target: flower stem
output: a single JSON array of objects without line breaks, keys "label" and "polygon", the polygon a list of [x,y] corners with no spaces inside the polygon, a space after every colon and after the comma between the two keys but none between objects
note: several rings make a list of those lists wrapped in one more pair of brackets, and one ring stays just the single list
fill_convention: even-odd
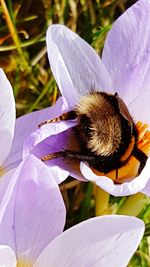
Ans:
[{"label": "flower stem", "polygon": [[137,193],[137,194],[131,196],[127,198],[123,205],[122,205],[119,210],[118,208],[117,214],[121,214],[134,216],[138,216],[141,211],[144,207],[147,201],[145,195],[141,193]]},{"label": "flower stem", "polygon": [[[42,42],[45,42],[45,37],[38,37],[31,39],[27,41],[21,43],[20,46],[21,48],[26,47],[28,47],[34,44]],[[7,51],[15,50],[16,49],[16,45],[5,45],[7,46],[2,45],[1,47],[0,45],[0,52]]]},{"label": "flower stem", "polygon": [[4,13],[7,24],[13,40],[16,46],[16,48],[20,57],[20,62],[22,70],[25,71],[25,69],[28,73],[30,69],[27,62],[23,52],[21,48],[20,40],[14,23],[13,22],[9,13],[8,9],[4,0],[0,0],[1,5]]},{"label": "flower stem", "polygon": [[109,204],[109,197],[110,197],[109,193],[106,192],[102,189],[97,186],[96,185],[95,200],[95,215],[98,216],[105,214],[109,213],[108,212]]},{"label": "flower stem", "polygon": [[54,81],[54,80],[52,77],[51,79],[47,84],[39,96],[36,100],[30,107],[27,112],[28,113],[32,112],[35,108],[36,110],[36,108],[38,104],[48,91],[51,87],[51,86]]},{"label": "flower stem", "polygon": [[91,21],[91,25],[95,25],[96,21],[95,11],[93,5],[93,1],[89,0],[87,2],[89,9]]},{"label": "flower stem", "polygon": [[[147,263],[145,266],[150,266],[150,257],[145,253],[139,250],[135,252],[135,255],[139,256],[140,257],[141,257],[142,262],[144,259]],[[147,264],[148,264],[149,265],[147,265]],[[143,265],[142,264],[142,266],[143,266]]]}]

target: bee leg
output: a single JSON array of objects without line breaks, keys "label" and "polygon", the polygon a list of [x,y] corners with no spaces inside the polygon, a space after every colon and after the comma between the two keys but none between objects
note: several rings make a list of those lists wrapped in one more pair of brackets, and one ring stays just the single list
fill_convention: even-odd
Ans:
[{"label": "bee leg", "polygon": [[43,162],[46,161],[55,159],[60,157],[64,157],[63,151],[58,151],[60,152],[57,152],[45,155],[46,156],[41,157],[41,159]]},{"label": "bee leg", "polygon": [[116,180],[118,180],[118,169],[116,169]]},{"label": "bee leg", "polygon": [[118,169],[116,169],[116,179],[114,180],[114,184],[121,184],[121,181],[118,180]]},{"label": "bee leg", "polygon": [[69,159],[76,159],[84,161],[88,161],[87,162],[95,159],[94,158],[93,156],[84,155],[74,151],[66,150],[62,150],[64,151],[61,151],[53,153],[47,155],[42,157],[41,160],[44,161],[55,159],[61,157]]},{"label": "bee leg", "polygon": [[148,156],[142,151],[138,148],[136,147],[135,146],[132,152],[132,154],[138,161],[139,159],[140,165],[138,171],[138,176],[140,174],[144,167],[148,158]]},{"label": "bee leg", "polygon": [[56,122],[64,120],[69,120],[76,119],[77,116],[75,111],[72,110],[72,111],[67,112],[60,115],[59,117],[51,119],[41,122],[38,126],[39,128],[44,125],[47,124],[54,122]]}]

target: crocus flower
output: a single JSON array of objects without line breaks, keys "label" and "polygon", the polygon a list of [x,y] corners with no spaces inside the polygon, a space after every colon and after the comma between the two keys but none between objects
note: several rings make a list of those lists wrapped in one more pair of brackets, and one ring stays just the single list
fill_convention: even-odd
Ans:
[{"label": "crocus flower", "polygon": [[131,257],[137,248],[144,232],[144,222],[134,217],[122,216],[117,215],[97,217],[90,219],[79,224],[62,233],[65,220],[65,207],[57,184],[53,172],[50,176],[49,168],[38,159],[31,154],[25,161],[24,160],[12,175],[11,171],[11,180],[9,172],[5,175],[2,186],[0,188],[0,266],[4,266],[11,267],[15,266],[20,267],[25,266],[32,267],[45,267],[54,266],[69,267],[77,266],[81,267],[90,266],[111,266],[115,263],[115,267],[121,267],[126,266]]},{"label": "crocus flower", "polygon": [[8,155],[10,151],[14,134],[15,122],[15,116],[16,118],[15,109],[15,103],[12,88],[4,73],[2,69],[0,69],[0,117],[0,125],[1,123],[0,130],[0,141],[1,139],[0,148],[0,174],[2,175],[4,171],[4,162]]},{"label": "crocus flower", "polygon": [[16,170],[11,170],[4,175],[1,183],[0,192],[0,244],[2,245],[9,246],[14,252],[18,262],[18,266],[30,266],[30,263],[33,263],[38,256],[43,250],[56,236],[62,232],[64,227],[66,216],[65,206],[59,189],[55,179],[55,172],[50,173],[48,167],[35,157],[31,155],[16,168]]},{"label": "crocus flower", "polygon": [[[21,163],[22,159],[22,153],[24,140],[28,137],[29,134],[37,129],[37,125],[49,115],[49,112],[55,116],[62,112],[68,108],[68,106],[64,98],[62,96],[59,100],[59,104],[57,108],[48,108],[28,114],[19,118],[16,120],[15,102],[11,85],[2,69],[0,69],[0,96],[1,94],[0,103],[0,124],[1,122],[0,137],[1,141],[0,146],[0,176],[1,176],[8,171],[17,167]],[[68,171],[60,171],[60,168],[55,167],[55,174],[57,168],[57,174],[56,176],[57,180],[64,180],[68,175]],[[50,173],[53,170],[51,169]]]},{"label": "crocus flower", "polygon": [[[47,43],[48,55],[52,71],[62,95],[66,98],[69,110],[74,108],[81,96],[87,94],[91,89],[100,90],[113,94],[116,92],[123,99],[127,106],[137,125],[139,136],[138,147],[148,155],[150,152],[150,133],[148,130],[150,123],[149,108],[150,94],[149,90],[150,78],[150,63],[149,59],[150,51],[150,30],[149,26],[150,20],[150,4],[148,0],[140,0],[130,8],[115,22],[106,39],[101,60],[94,50],[83,40],[77,35],[63,25],[54,25],[49,27],[47,34]],[[141,191],[150,196],[150,180],[149,182],[150,159],[149,158],[141,174],[137,177],[137,170],[140,163],[132,156],[127,164],[118,170],[118,174],[121,184],[114,184],[113,180],[116,173],[115,170],[105,175],[92,169],[84,163],[74,164],[61,158],[45,162],[50,166],[58,165],[61,169],[68,170],[71,175],[76,178],[91,181],[95,183],[110,194],[118,196],[134,194]],[[75,126],[75,121],[62,121],[43,126],[29,137],[24,147],[24,157],[31,153],[40,158],[45,155],[65,149],[76,150],[79,145],[78,140],[74,138],[71,127]],[[53,114],[44,119],[54,118]],[[58,102],[55,107],[57,110]]]}]

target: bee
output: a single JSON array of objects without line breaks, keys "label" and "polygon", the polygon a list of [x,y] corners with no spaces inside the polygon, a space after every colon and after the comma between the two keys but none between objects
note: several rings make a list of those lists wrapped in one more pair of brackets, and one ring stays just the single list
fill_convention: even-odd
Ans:
[{"label": "bee", "polygon": [[110,94],[103,92],[92,91],[86,95],[81,97],[74,109],[63,114],[56,118],[43,122],[38,126],[40,127],[44,124],[64,120],[77,120],[77,124],[73,130],[79,142],[80,152],[65,150],[59,151],[42,157],[42,161],[54,159],[60,157],[71,159],[76,159],[87,162],[93,168],[106,174],[112,170],[116,170],[116,180],[117,178],[117,170],[126,164],[131,156],[134,156],[140,163],[138,174],[139,175],[144,167],[148,158],[146,154],[137,147],[138,137],[138,132],[135,124],[124,102],[117,93],[113,94]]}]

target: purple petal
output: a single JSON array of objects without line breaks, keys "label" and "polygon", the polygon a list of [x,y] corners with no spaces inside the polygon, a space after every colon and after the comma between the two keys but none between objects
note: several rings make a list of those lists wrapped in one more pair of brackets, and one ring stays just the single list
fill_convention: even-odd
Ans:
[{"label": "purple petal", "polygon": [[29,156],[26,160],[19,165],[10,181],[10,185],[14,184],[14,186],[9,187],[3,198],[3,202],[8,199],[8,194],[10,190],[9,202],[5,206],[5,214],[3,211],[3,216],[0,223],[0,243],[8,245],[16,252],[17,258],[23,261],[34,261],[40,253],[56,236],[62,232],[65,221],[65,209],[63,200],[59,189],[53,177],[53,172],[51,175],[47,166],[33,156]]},{"label": "purple petal", "polygon": [[[42,146],[47,146],[47,149],[49,149],[49,153],[51,153],[50,146],[55,149],[57,150],[61,146],[59,142],[63,142],[63,141],[60,137],[59,139],[59,134],[60,134],[66,131],[76,125],[76,122],[74,121],[61,121],[59,122],[58,122],[47,124],[43,126],[39,129],[31,134],[26,140],[24,144],[24,148],[23,155],[24,158],[30,154],[36,146],[40,144]],[[43,152],[43,148],[39,148],[39,153],[42,153],[38,156],[41,156]]]},{"label": "purple petal", "polygon": [[[73,121],[69,120],[71,121],[62,121],[54,123],[47,124],[42,126],[41,128],[34,132],[28,137],[24,143],[23,152],[23,157],[24,159],[30,154],[34,154],[37,158],[41,159],[41,157],[49,154],[52,153],[64,150],[64,149],[68,149],[69,143],[71,143],[70,138],[72,130],[71,128],[75,126],[77,122]],[[57,175],[56,180],[58,184],[65,180],[68,176],[69,174],[76,178],[80,180],[85,180],[80,172],[79,163],[75,164],[69,161],[69,164],[63,160],[65,159],[59,158],[58,160],[54,160],[48,161],[45,162],[46,165],[51,167],[50,172],[53,168],[57,168]]]},{"label": "purple petal", "polygon": [[0,246],[0,266],[3,267],[16,267],[16,259],[15,254],[11,248],[7,246],[1,245]]},{"label": "purple petal", "polygon": [[127,265],[131,257],[137,248],[140,241],[144,232],[144,223],[140,220],[134,217],[111,215],[113,216],[103,216],[95,218],[90,219],[79,224],[73,227],[66,231],[55,239],[42,253],[39,257],[35,264],[35,267],[46,267],[48,266],[59,267],[61,261],[61,267],[81,267],[90,266],[94,267],[105,266],[114,266],[114,262],[116,267],[122,267]]},{"label": "purple petal", "polygon": [[0,194],[0,222],[1,222],[6,210],[8,204],[11,198],[11,195],[14,188],[16,184],[16,180],[15,175],[13,180],[12,178],[14,174],[15,170],[16,169],[14,169],[10,171],[9,171],[4,175],[1,177]]},{"label": "purple petal", "polygon": [[128,107],[133,118],[135,122],[142,121],[140,122],[147,123],[150,127],[150,118],[149,113],[150,109],[149,105],[150,101],[150,92],[145,92],[147,93],[144,93],[135,99],[130,103]]},{"label": "purple petal", "polygon": [[145,186],[141,191],[141,192],[150,197],[150,179],[149,179]]},{"label": "purple petal", "polygon": [[140,0],[125,12],[114,24],[107,37],[104,48],[103,53],[102,59],[112,79],[113,87],[115,91],[117,91],[127,104],[133,100],[133,99],[149,90],[150,82],[150,26],[149,28],[150,20],[150,4],[148,0]]},{"label": "purple petal", "polygon": [[0,166],[2,163],[8,155],[10,151],[14,134],[14,130],[16,114],[15,109],[15,102],[12,88],[7,78],[2,69],[0,69],[0,121],[1,125],[0,130],[0,138],[1,142],[0,153]]},{"label": "purple petal", "polygon": [[[29,136],[24,145],[24,158],[30,154],[32,153],[34,155],[38,158],[41,159],[43,155],[44,156],[55,152],[61,151],[65,149],[69,149],[72,141],[71,137],[72,133],[72,127],[76,125],[76,121],[72,121],[64,122],[63,121],[56,123],[52,123],[48,125],[45,125],[34,133]],[[46,161],[45,164],[50,167],[50,172],[52,167],[54,167],[58,166],[59,172],[57,172],[57,178],[56,180],[58,184],[65,180],[68,176],[69,174],[76,178],[80,180],[85,180],[82,175],[80,171],[79,164],[79,162],[75,162],[70,160],[64,160],[64,158],[58,158],[58,159]],[[76,146],[75,144],[74,147]]]},{"label": "purple petal", "polygon": [[[146,186],[150,178],[150,172],[149,174],[150,166],[150,159],[148,159],[146,164],[143,170],[140,175],[131,181],[129,182],[125,182],[122,184],[114,184],[114,183],[111,179],[104,176],[99,176],[94,173],[93,172],[87,165],[82,162],[81,162],[80,166],[81,172],[85,178],[89,181],[96,183],[96,185],[103,189],[105,191],[115,196],[125,196],[135,194],[138,192],[141,192]],[[149,196],[150,194],[150,190],[148,194]]]},{"label": "purple petal", "polygon": [[53,107],[48,108],[28,114],[17,119],[16,123],[15,134],[11,150],[9,155],[4,164],[5,168],[8,170],[15,167],[21,162],[22,158],[22,156],[23,144],[26,138],[33,132],[38,129],[38,124],[45,120],[59,116],[62,112],[65,112],[68,108],[67,104],[64,98],[59,98],[57,102]]},{"label": "purple petal", "polygon": [[48,55],[52,71],[61,92],[66,98],[70,107],[73,107],[76,103],[81,95],[85,94],[92,89],[101,90],[111,90],[111,81],[108,73],[104,65],[94,50],[82,39],[76,34],[63,25],[54,25],[50,26],[47,32],[47,45]]},{"label": "purple petal", "polygon": [[150,197],[150,178],[149,180],[144,188],[144,189],[141,190],[141,192]]}]

